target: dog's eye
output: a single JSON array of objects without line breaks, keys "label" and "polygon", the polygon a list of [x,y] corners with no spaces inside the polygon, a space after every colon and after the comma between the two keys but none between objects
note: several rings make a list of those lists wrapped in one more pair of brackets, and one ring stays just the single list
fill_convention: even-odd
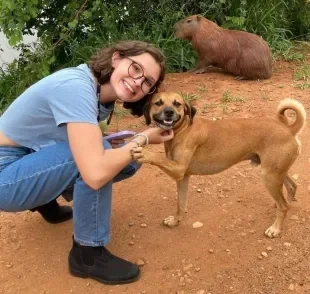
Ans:
[{"label": "dog's eye", "polygon": [[160,100],[154,103],[156,106],[160,106],[163,105],[163,101]]},{"label": "dog's eye", "polygon": [[182,104],[176,101],[174,101],[173,104],[174,106],[179,107],[182,105]]}]

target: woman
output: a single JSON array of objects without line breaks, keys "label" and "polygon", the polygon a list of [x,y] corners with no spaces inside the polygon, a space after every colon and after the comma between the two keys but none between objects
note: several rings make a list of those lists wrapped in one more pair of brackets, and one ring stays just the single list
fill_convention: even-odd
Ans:
[{"label": "woman", "polygon": [[131,159],[131,151],[133,147],[161,143],[173,138],[173,133],[156,127],[147,129],[136,136],[129,142],[121,147],[112,149],[110,144],[102,138],[99,121],[108,118],[111,113],[116,100],[122,101],[125,108],[130,109],[133,115],[142,116],[143,107],[149,95],[156,91],[164,78],[165,67],[163,54],[152,45],[139,41],[123,41],[110,48],[103,49],[91,58],[88,65],[84,64],[77,67],[64,69],[42,79],[29,88],[13,102],[0,119],[0,210],[13,212],[27,210],[37,211],[48,221],[52,223],[62,222],[72,217],[71,207],[60,207],[55,199],[68,188],[73,187],[74,208],[73,212],[74,226],[73,246],[69,254],[69,269],[73,275],[81,277],[91,277],[104,283],[115,284],[132,282],[138,279],[140,271],[137,265],[115,256],[104,247],[109,242],[110,228],[112,183],[133,175],[138,167]]}]

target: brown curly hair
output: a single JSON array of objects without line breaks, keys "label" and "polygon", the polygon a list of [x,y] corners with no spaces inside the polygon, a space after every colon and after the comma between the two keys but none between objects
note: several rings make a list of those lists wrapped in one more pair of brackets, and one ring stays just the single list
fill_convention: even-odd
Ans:
[{"label": "brown curly hair", "polygon": [[[152,44],[141,41],[133,40],[126,41],[121,41],[111,47],[101,49],[89,59],[88,64],[89,68],[90,68],[100,84],[103,84],[108,82],[113,71],[112,62],[112,57],[114,52],[118,52],[121,58],[139,55],[145,53],[149,53],[155,60],[159,64],[160,68],[160,75],[158,80],[155,85],[156,89],[155,93],[157,92],[160,85],[163,81],[165,76],[165,63],[166,59],[162,52]],[[143,110],[145,105],[148,100],[154,93],[148,94],[138,101],[134,102],[124,102],[123,107],[130,110],[133,115],[139,116],[139,117],[143,115]]]}]

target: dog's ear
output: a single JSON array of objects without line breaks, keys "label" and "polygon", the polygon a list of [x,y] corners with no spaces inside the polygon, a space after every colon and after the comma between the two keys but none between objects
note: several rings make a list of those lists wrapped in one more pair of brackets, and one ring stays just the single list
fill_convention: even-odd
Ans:
[{"label": "dog's ear", "polygon": [[187,114],[189,116],[190,120],[190,124],[192,124],[193,123],[193,119],[197,111],[196,108],[188,103],[185,103],[185,114]]},{"label": "dog's ear", "polygon": [[145,118],[146,124],[146,125],[150,125],[151,123],[150,111],[151,103],[150,99],[149,99],[144,106],[144,108],[143,113]]}]

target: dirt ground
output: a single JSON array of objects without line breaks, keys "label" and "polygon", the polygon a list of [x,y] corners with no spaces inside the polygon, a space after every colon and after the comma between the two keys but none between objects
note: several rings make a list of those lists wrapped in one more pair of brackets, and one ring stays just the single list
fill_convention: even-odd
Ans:
[{"label": "dirt ground", "polygon": [[[275,239],[269,239],[264,236],[264,231],[275,220],[275,208],[271,198],[260,180],[260,167],[251,167],[248,162],[243,162],[219,174],[211,176],[193,176],[190,181],[189,198],[189,209],[187,219],[178,227],[170,229],[161,225],[162,220],[176,211],[176,187],[175,182],[156,167],[145,165],[132,179],[114,185],[112,228],[112,238],[108,248],[114,253],[130,260],[144,263],[140,280],[136,283],[119,286],[107,286],[93,280],[72,277],[68,272],[67,257],[72,244],[72,221],[56,225],[47,224],[37,213],[26,212],[16,213],[0,213],[0,293],[138,293],[219,294],[228,293],[241,294],[264,293],[269,294],[310,293],[310,175],[310,144],[309,125],[300,136],[303,146],[302,153],[289,172],[298,181],[297,202],[293,204],[287,216],[281,236]],[[310,109],[310,90],[297,88],[293,76],[298,67],[296,63],[276,62],[273,77],[265,81],[237,81],[232,76],[217,72],[212,72],[201,75],[184,74],[169,74],[165,82],[165,89],[198,94],[192,104],[197,107],[199,115],[209,119],[224,119],[234,117],[273,117],[280,99],[290,97],[295,98],[303,103],[308,113]],[[120,119],[120,129],[143,129],[143,119],[136,119],[125,116]],[[150,146],[154,151],[163,152],[163,146]],[[204,226],[193,229],[194,222],[201,222]],[[230,102],[222,103],[223,94]]]}]

